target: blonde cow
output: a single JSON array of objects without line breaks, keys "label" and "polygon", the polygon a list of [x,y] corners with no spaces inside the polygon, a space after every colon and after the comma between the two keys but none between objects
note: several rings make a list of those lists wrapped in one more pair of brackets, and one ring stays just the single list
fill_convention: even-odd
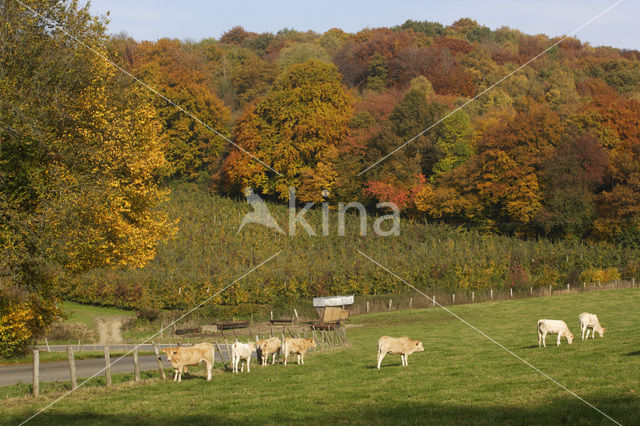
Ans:
[{"label": "blonde cow", "polygon": [[546,347],[546,338],[547,334],[557,334],[557,346],[561,345],[561,337],[564,336],[567,340],[568,344],[572,343],[574,336],[570,331],[566,323],[562,320],[558,320],[540,319],[537,324],[539,347],[543,346]]},{"label": "blonde cow", "polygon": [[272,355],[272,364],[275,364],[276,353],[280,350],[281,346],[282,346],[281,341],[278,337],[271,337],[271,338],[258,341],[257,345],[260,351],[261,356],[262,366],[268,365],[268,359],[269,355]]},{"label": "blonde cow", "polygon": [[282,349],[283,349],[284,365],[286,365],[289,354],[297,354],[297,358],[298,364],[302,363],[304,366],[304,357],[307,351],[316,347],[316,344],[314,340],[310,338],[292,338],[286,337]]},{"label": "blonde cow", "polygon": [[171,363],[175,370],[174,375],[174,381],[181,382],[181,378],[183,371],[186,371],[186,366],[192,366],[197,365],[204,361],[206,365],[207,373],[207,381],[210,381],[212,377],[212,369],[215,357],[213,344],[205,343],[201,343],[190,347],[172,347],[161,349],[165,353],[169,362]]},{"label": "blonde cow", "polygon": [[387,353],[394,355],[401,355],[402,365],[404,366],[408,366],[408,356],[414,352],[425,351],[421,341],[411,339],[407,337],[396,338],[387,336],[383,336],[378,340],[377,355],[377,369],[380,369],[381,362]]},{"label": "blonde cow", "polygon": [[580,325],[582,336],[582,340],[585,340],[585,330],[586,332],[586,339],[590,338],[589,337],[589,331],[591,331],[592,339],[595,338],[595,332],[598,332],[599,336],[602,338],[605,330],[599,322],[598,317],[594,314],[584,312],[580,314],[579,318],[580,320]]},{"label": "blonde cow", "polygon": [[[247,371],[250,372],[250,362],[252,353],[256,351],[257,345],[256,343],[245,343],[235,342],[232,346],[232,370],[234,373],[238,373],[238,365],[243,359],[246,363],[247,367]],[[245,370],[244,369],[244,363],[241,367],[241,371]]]}]

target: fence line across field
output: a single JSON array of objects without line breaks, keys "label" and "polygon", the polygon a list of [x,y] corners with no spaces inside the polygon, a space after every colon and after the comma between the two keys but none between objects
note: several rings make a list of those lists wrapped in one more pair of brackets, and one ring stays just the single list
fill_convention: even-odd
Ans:
[{"label": "fence line across field", "polygon": [[[316,345],[315,351],[321,351],[350,345],[347,338],[346,330],[344,326],[328,330],[319,330],[318,334],[314,328],[310,328],[310,334]],[[150,345],[157,361],[160,378],[166,380],[166,369],[162,362],[160,351],[161,347],[181,347],[188,348],[196,343],[159,344],[152,341]],[[217,340],[213,340],[214,348],[214,363],[216,359],[215,352],[217,352],[225,370],[231,370],[231,346],[224,338],[224,351]],[[40,366],[39,349],[33,349],[33,382],[32,391],[34,398],[38,398],[40,394]],[[77,387],[77,374],[74,345],[67,345],[65,349],[68,355],[69,373],[69,381],[73,390]],[[110,355],[113,346],[103,345],[103,351],[106,368],[104,370],[106,387],[112,386],[111,366]],[[132,354],[133,364],[133,382],[140,382],[139,349],[134,345],[116,345],[121,348],[134,347]],[[293,331],[282,325],[281,332],[282,343],[287,335],[294,337]],[[255,336],[256,340],[269,338],[269,334],[261,336],[257,332]],[[295,330],[295,338],[301,338],[300,330]],[[304,329],[301,336],[306,338],[308,330]]]}]

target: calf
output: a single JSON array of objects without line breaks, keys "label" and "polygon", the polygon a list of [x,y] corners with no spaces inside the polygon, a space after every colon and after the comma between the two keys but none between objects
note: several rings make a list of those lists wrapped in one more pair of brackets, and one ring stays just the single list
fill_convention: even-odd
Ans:
[{"label": "calf", "polygon": [[381,362],[387,353],[395,355],[401,355],[402,365],[404,366],[408,366],[408,356],[414,352],[419,351],[425,351],[421,341],[411,339],[407,337],[396,338],[387,336],[383,336],[378,340],[377,353],[377,369],[380,369]]},{"label": "calf", "polygon": [[589,339],[589,331],[591,331],[592,339],[595,338],[595,332],[598,332],[599,336],[602,338],[605,330],[599,322],[598,317],[594,314],[584,312],[580,314],[579,318],[580,320],[580,325],[582,336],[582,340],[585,340],[585,330],[586,332],[586,339]]},{"label": "calf", "polygon": [[574,336],[570,331],[567,325],[564,321],[560,320],[556,320],[540,319],[537,324],[539,347],[543,346],[546,347],[546,334],[557,334],[557,346],[561,345],[561,337],[565,336],[569,345],[572,343]]},{"label": "calf", "polygon": [[[247,367],[248,372],[250,372],[250,362],[252,353],[256,350],[256,343],[245,343],[235,342],[232,346],[232,370],[234,373],[238,373],[238,365],[241,360],[245,360]],[[244,369],[244,363],[241,368],[242,372]]]},{"label": "calf", "polygon": [[280,350],[281,346],[281,340],[276,337],[271,337],[271,338],[258,341],[257,345],[260,351],[261,356],[262,366],[266,366],[268,363],[268,358],[272,353],[272,364],[275,364],[276,352]]},{"label": "calf", "polygon": [[201,343],[190,347],[172,347],[161,349],[165,353],[169,362],[171,363],[175,370],[174,375],[174,381],[181,382],[181,378],[183,370],[186,370],[186,366],[198,365],[200,362],[204,361],[207,369],[207,381],[210,381],[212,376],[212,369],[215,357],[213,344],[205,343]]},{"label": "calf", "polygon": [[287,337],[284,341],[283,347],[284,365],[286,365],[289,354],[297,354],[297,362],[298,364],[302,363],[304,366],[304,357],[306,353],[309,349],[316,348],[316,342],[311,338],[291,338]]}]

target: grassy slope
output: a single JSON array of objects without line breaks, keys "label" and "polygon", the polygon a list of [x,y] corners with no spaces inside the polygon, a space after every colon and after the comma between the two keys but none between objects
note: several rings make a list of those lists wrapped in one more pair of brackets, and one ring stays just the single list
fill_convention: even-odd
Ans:
[{"label": "grassy slope", "polygon": [[[311,354],[305,366],[255,367],[251,374],[234,375],[217,370],[211,383],[204,381],[201,375],[180,384],[154,381],[132,388],[125,385],[109,390],[98,388],[78,392],[60,402],[36,419],[36,423],[133,423],[146,424],[172,422],[189,424],[278,422],[339,423],[543,423],[605,423],[605,418],[441,309],[425,309],[354,317],[352,322],[363,326],[348,329],[353,346],[345,349]],[[551,297],[455,306],[455,312],[623,424],[632,424],[640,418],[640,320],[636,312],[640,301],[640,290],[627,289],[562,295]],[[607,329],[604,338],[560,346],[550,345],[545,349],[537,349],[536,320],[545,317],[565,320],[577,336],[578,314],[583,311],[596,312]],[[374,369],[376,340],[382,334],[410,336],[423,339],[426,352],[411,355],[408,368],[401,367],[399,356],[387,356],[380,371]],[[36,404],[27,398],[7,400],[0,410],[0,418],[19,421],[54,397],[48,396]]]},{"label": "grassy slope", "polygon": [[69,301],[65,301],[62,305],[63,312],[67,317],[66,322],[76,323],[80,322],[85,324],[91,328],[95,328],[95,317],[116,316],[134,316],[134,312],[130,311],[108,307],[102,307],[89,305],[85,305]]}]

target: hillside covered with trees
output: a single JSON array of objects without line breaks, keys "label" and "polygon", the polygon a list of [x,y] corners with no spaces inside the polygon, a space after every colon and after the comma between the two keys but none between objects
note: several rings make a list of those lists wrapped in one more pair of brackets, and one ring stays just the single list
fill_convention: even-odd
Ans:
[{"label": "hillside covered with trees", "polygon": [[123,35],[112,39],[112,54],[135,75],[149,83],[274,169],[270,170],[160,99],[154,100],[162,121],[172,175],[191,178],[206,168],[212,175],[212,189],[222,194],[239,194],[247,186],[275,199],[287,201],[289,185],[297,187],[299,201],[321,201],[321,188],[330,189],[332,201],[395,201],[409,217],[459,224],[515,235],[600,240],[636,245],[640,242],[640,52],[592,46],[570,37],[367,172],[360,172],[559,40],[506,28],[492,30],[466,18],[448,26],[430,22],[408,21],[398,27],[365,29],[353,35],[334,28],[323,34],[287,30],[259,35],[235,26],[219,38],[192,42],[164,39],[153,42],[137,42]]}]

